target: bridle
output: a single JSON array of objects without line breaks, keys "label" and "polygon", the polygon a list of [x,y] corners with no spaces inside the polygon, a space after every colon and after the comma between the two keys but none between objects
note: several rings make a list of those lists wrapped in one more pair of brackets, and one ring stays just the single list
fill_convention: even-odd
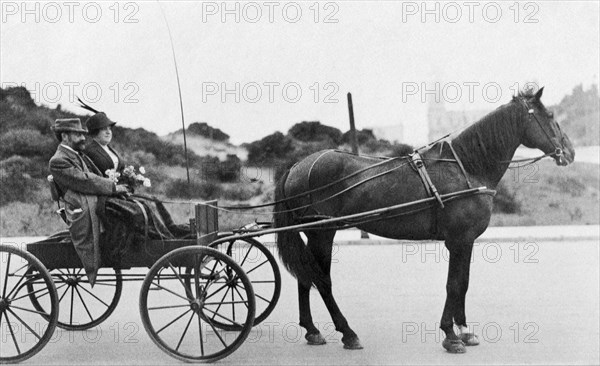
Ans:
[{"label": "bridle", "polygon": [[[542,131],[543,131],[551,145],[554,146],[554,151],[537,157],[513,160],[508,160],[500,161],[500,163],[519,163],[526,162],[526,164],[519,165],[508,168],[513,169],[520,168],[534,163],[546,157],[559,158],[557,159],[562,160],[564,156],[564,152],[563,148],[557,146],[548,132],[543,126],[542,124],[535,114],[535,110],[529,106],[528,102],[523,98],[518,98],[523,105],[527,112],[529,120],[530,121],[534,119]],[[557,124],[560,134],[561,142],[564,138],[562,132]]]}]

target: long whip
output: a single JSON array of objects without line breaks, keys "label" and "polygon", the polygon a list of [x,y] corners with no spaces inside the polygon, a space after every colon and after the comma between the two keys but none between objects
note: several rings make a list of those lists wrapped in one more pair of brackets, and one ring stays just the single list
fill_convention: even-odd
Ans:
[{"label": "long whip", "polygon": [[159,1],[157,0],[160,9],[168,31],[174,64],[177,82],[179,98],[182,126],[183,135],[184,143],[184,152],[186,167],[187,178],[188,188],[190,184],[190,179],[189,166],[187,146],[186,131],[183,106],[182,95],[177,63],[175,51],[171,32],[169,24],[165,13]]}]

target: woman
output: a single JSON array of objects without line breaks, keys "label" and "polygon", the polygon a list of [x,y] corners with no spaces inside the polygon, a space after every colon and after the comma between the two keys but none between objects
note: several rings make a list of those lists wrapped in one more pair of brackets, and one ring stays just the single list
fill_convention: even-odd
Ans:
[{"label": "woman", "polygon": [[[140,228],[148,225],[148,236],[155,239],[171,239],[176,236],[181,237],[190,234],[189,226],[175,224],[163,204],[154,198],[137,195],[133,198],[123,199],[107,198],[105,203],[101,205],[103,212],[98,213],[103,219],[105,224],[112,229],[103,237],[106,243],[117,243],[122,242],[122,246],[110,249],[105,252],[112,252],[108,255],[119,258],[123,255],[120,251],[127,250],[127,246],[132,244],[127,242],[134,239],[128,233],[132,227]],[[86,105],[83,107],[96,113],[86,121],[89,136],[92,138],[84,152],[107,178],[106,170],[113,169],[122,174],[125,166],[123,159],[110,145],[112,138],[112,128],[116,123],[108,118],[105,113],[94,110]],[[145,208],[146,214],[138,210],[142,204]],[[133,187],[129,187],[130,192],[134,193]],[[149,217],[145,219],[147,213]],[[125,240],[126,236],[130,240]]]},{"label": "woman", "polygon": [[92,139],[88,145],[84,152],[93,162],[98,168],[104,176],[107,176],[106,170],[113,169],[121,173],[124,168],[124,164],[123,160],[117,152],[109,145],[112,139],[112,128],[116,123],[109,119],[104,112],[98,112],[88,119],[86,123],[89,135]]}]

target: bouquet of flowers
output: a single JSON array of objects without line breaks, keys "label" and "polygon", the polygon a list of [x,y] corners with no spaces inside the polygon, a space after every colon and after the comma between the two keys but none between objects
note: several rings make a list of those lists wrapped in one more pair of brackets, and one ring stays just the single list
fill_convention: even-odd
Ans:
[{"label": "bouquet of flowers", "polygon": [[132,190],[139,186],[151,187],[151,181],[142,174],[146,174],[144,167],[139,167],[138,172],[136,170],[133,166],[128,166],[124,168],[123,173],[116,172],[115,169],[109,169],[104,173],[117,184],[124,184],[130,187]]}]

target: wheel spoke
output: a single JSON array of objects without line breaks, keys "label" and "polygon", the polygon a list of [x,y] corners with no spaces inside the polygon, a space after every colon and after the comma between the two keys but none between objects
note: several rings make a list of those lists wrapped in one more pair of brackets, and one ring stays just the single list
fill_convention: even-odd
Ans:
[{"label": "wheel spoke", "polygon": [[[16,298],[11,299],[13,302],[37,293],[41,291],[46,291],[45,293],[39,296],[36,297],[39,298],[40,298],[48,294],[49,292],[50,291],[46,288],[40,288],[40,289],[27,293]],[[57,290],[61,287],[65,286],[64,285],[64,284],[59,287],[57,287]]]},{"label": "wheel spoke", "polygon": [[152,285],[154,285],[161,289],[162,289],[184,300],[188,302],[189,302],[189,299],[178,294],[173,291],[162,286],[153,281],[152,280]]},{"label": "wheel spoke", "polygon": [[243,266],[246,260],[250,253],[250,249],[249,248],[244,258],[240,264],[240,267],[244,267]]},{"label": "wheel spoke", "polygon": [[[26,276],[24,275],[20,277],[20,278],[16,285],[11,290],[4,298],[10,298],[14,291],[17,290],[17,294],[21,287],[20,286],[20,285],[23,280]],[[15,271],[13,274],[14,275],[22,269],[26,267],[27,266],[28,267],[26,273],[28,272],[31,266],[30,264],[27,264]],[[8,280],[8,279],[9,278],[5,279]],[[16,292],[15,295],[16,297]]]},{"label": "wheel spoke", "polygon": [[[9,312],[20,322],[33,334],[39,339],[41,339],[41,336],[40,336],[15,313],[9,308],[6,310]],[[8,317],[8,314],[7,315]]]},{"label": "wheel spoke", "polygon": [[12,328],[11,323],[8,316],[8,313],[6,313],[6,320],[11,337],[19,355],[21,354],[20,348],[16,340],[13,329]]},{"label": "wheel spoke", "polygon": [[72,326],[73,322],[74,302],[74,286],[72,286],[71,289],[71,293],[70,310],[70,319],[69,324],[71,324]]},{"label": "wheel spoke", "polygon": [[208,317],[207,319],[206,317],[206,321],[211,327],[221,342],[225,348],[227,348],[227,344],[226,343],[221,336],[218,331]]},{"label": "wheel spoke", "polygon": [[181,337],[175,349],[177,351],[178,351],[188,330],[192,320],[193,320],[194,314],[195,313],[192,313],[183,332]]},{"label": "wheel spoke", "polygon": [[266,260],[260,264],[250,270],[246,272],[247,276],[249,274],[258,268],[267,263],[268,263],[268,259]]},{"label": "wheel spoke", "polygon": [[33,313],[38,314],[42,316],[50,316],[50,314],[43,312],[35,310],[24,308],[17,306],[16,306],[13,304],[11,304],[11,308],[19,309],[20,310]]},{"label": "wheel spoke", "polygon": [[201,355],[204,356],[204,345],[202,331],[202,325],[200,316],[197,313],[198,317],[199,336],[200,345],[201,349]]},{"label": "wheel spoke", "polygon": [[[232,316],[234,320],[236,319],[235,304],[234,305],[235,298],[235,294],[233,290],[231,292],[231,302]],[[232,289],[235,289],[233,286]]]},{"label": "wheel spoke", "polygon": [[79,290],[75,285],[74,287],[76,292],[77,292],[79,299],[80,299],[83,306],[86,312],[90,318],[91,322],[92,321],[93,323],[94,319],[89,310],[79,291]]},{"label": "wheel spoke", "polygon": [[[217,312],[218,312],[225,299],[225,298],[227,295],[230,289],[229,287],[228,289],[225,293],[220,301],[218,306],[216,310],[214,311]],[[216,315],[213,315],[212,319],[213,317],[213,320]],[[207,296],[207,298],[205,300],[209,298]]]},{"label": "wheel spoke", "polygon": [[8,252],[8,256],[7,260],[6,269],[4,280],[2,295],[3,298],[6,298],[6,291],[8,282],[9,274],[10,263],[11,259],[12,253]]},{"label": "wheel spoke", "polygon": [[225,301],[227,302],[223,302],[219,303],[218,302],[208,303],[204,303],[204,305],[211,305],[224,304],[228,305],[229,304],[243,304],[241,303],[247,304],[247,301]]},{"label": "wheel spoke", "polygon": [[235,321],[228,318],[211,310],[207,308],[204,308],[205,310],[210,312],[223,319],[230,322],[231,323],[237,326],[242,327],[243,327],[243,325],[236,322]]},{"label": "wheel spoke", "polygon": [[59,299],[59,303],[61,302],[64,296],[65,296],[69,289],[69,286],[68,286],[60,297]]},{"label": "wheel spoke", "polygon": [[[95,286],[104,286],[114,287],[118,286],[114,283],[109,283],[107,282],[109,281],[114,282],[114,280],[110,279],[111,280],[105,280],[106,282],[101,281],[97,281],[95,284]],[[80,281],[80,283],[89,283],[89,281]]]},{"label": "wheel spoke", "polygon": [[80,286],[82,290],[83,290],[100,302],[108,308],[111,305],[106,304],[103,300],[99,298],[91,292],[85,288],[81,286]]},{"label": "wheel spoke", "polygon": [[180,276],[176,271],[170,261],[168,264],[170,268],[175,275],[176,277],[184,288],[187,296],[188,296],[188,298],[192,299],[194,298],[191,292],[191,288],[190,290],[185,284],[183,280]]},{"label": "wheel spoke", "polygon": [[155,310],[168,309],[175,308],[188,307],[191,305],[187,304],[182,304],[184,305],[176,305],[162,306],[152,307],[148,307],[148,310]]},{"label": "wheel spoke", "polygon": [[211,294],[206,297],[205,300],[209,299],[210,298],[215,295],[223,289],[227,287],[227,283],[225,284]]},{"label": "wheel spoke", "polygon": [[188,310],[180,315],[157,331],[156,334],[158,334],[165,329],[174,323],[178,320],[182,318],[186,314],[191,311],[193,310],[189,309]]},{"label": "wheel spoke", "polygon": [[[243,300],[244,300],[243,296],[241,294],[237,288],[237,287],[232,288],[237,292],[238,296]],[[247,307],[245,308],[249,308],[247,303],[247,299],[246,301],[240,301]],[[240,303],[241,302],[238,302],[236,303]],[[233,304],[232,305],[233,307]]]}]

